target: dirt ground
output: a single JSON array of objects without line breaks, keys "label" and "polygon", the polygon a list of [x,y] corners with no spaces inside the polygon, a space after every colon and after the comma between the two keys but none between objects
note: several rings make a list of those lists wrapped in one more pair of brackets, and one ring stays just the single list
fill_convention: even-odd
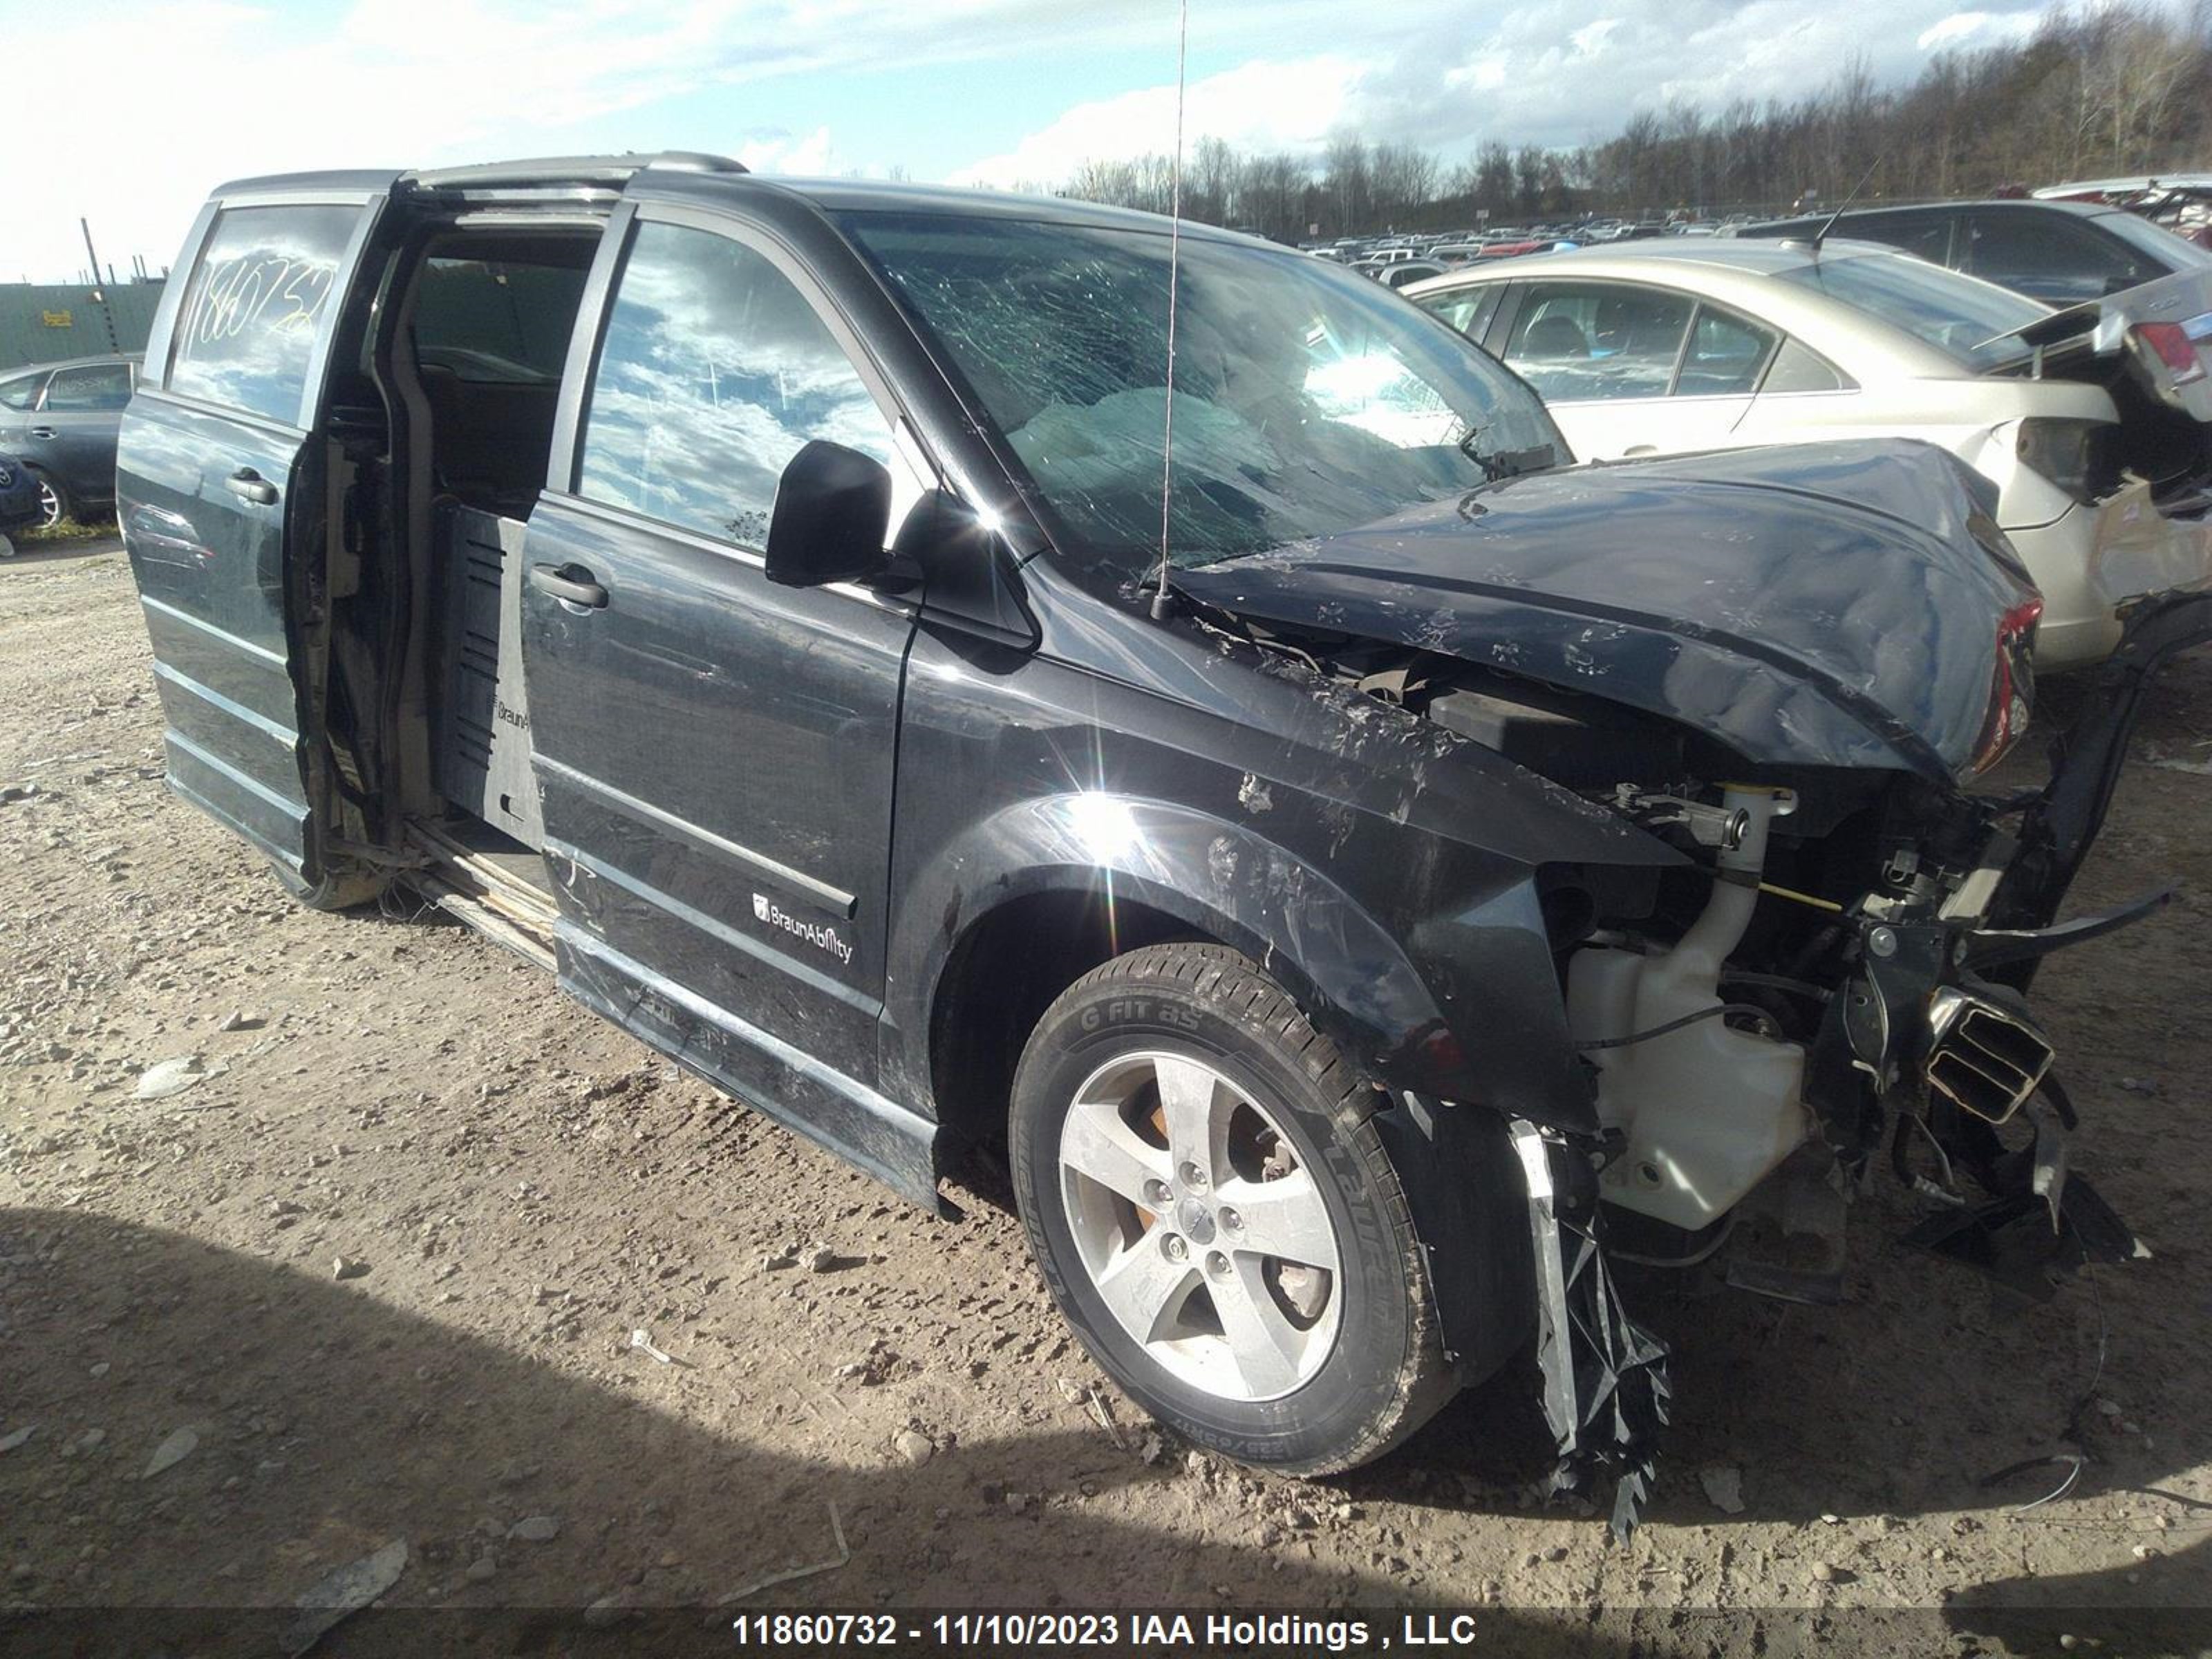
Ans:
[{"label": "dirt ground", "polygon": [[[531,967],[435,915],[316,915],[292,907],[248,849],[165,793],[150,659],[125,562],[113,549],[24,556],[0,571],[0,1650],[29,1652],[122,1630],[177,1652],[271,1652],[295,1601],[328,1571],[404,1539],[407,1561],[384,1607],[520,1609],[476,1621],[374,1613],[333,1630],[318,1651],[471,1650],[726,1650],[700,1610],[787,1566],[850,1559],[729,1607],[1471,1607],[1489,1651],[1790,1653],[1815,1639],[1851,1652],[2212,1652],[2212,1329],[2205,1205],[2212,1183],[2212,656],[2184,664],[2160,690],[2077,906],[2122,898],[2172,873],[2188,884],[2162,918],[2054,961],[2039,990],[2087,1125],[2076,1160],[2155,1254],[2034,1306],[1893,1242],[1915,1212],[1886,1181],[1856,1212],[1848,1304],[1795,1309],[1655,1273],[1631,1291],[1678,1348],[1674,1422],[1649,1522],[1624,1550],[1598,1517],[1534,1504],[1548,1453],[1526,1364],[1468,1395],[1383,1465],[1321,1484],[1268,1480],[1160,1441],[1109,1388],[1109,1428],[1087,1401],[1101,1378],[1060,1328],[989,1170],[955,1190],[964,1220],[933,1220],[564,1001]],[[2024,1515],[2051,1468],[1987,1486],[1991,1472],[2052,1450],[2100,1364],[2073,1493]],[[149,1066],[190,1055],[213,1074],[167,1099],[134,1097]],[[765,1265],[787,1245],[831,1249],[829,1269]],[[1712,1499],[1736,1478],[1740,1513]]]}]

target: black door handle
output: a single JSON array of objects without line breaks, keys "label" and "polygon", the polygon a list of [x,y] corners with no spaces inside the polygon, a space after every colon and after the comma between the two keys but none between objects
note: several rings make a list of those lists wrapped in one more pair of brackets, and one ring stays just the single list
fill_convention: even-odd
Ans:
[{"label": "black door handle", "polygon": [[278,495],[276,486],[265,480],[251,466],[241,466],[226,479],[226,487],[234,495],[248,501],[262,505],[270,505],[276,501]]},{"label": "black door handle", "polygon": [[606,607],[609,597],[605,587],[592,579],[591,572],[574,564],[561,565],[533,564],[528,571],[528,581],[534,589],[569,604],[593,609]]}]

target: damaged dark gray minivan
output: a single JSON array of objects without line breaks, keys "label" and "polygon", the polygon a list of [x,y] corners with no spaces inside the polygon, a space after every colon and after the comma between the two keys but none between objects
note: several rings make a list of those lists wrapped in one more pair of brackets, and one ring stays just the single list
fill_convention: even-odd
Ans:
[{"label": "damaged dark gray minivan", "polygon": [[218,190],[190,234],[123,431],[118,491],[164,699],[172,787],[258,846],[303,901],[338,908],[404,880],[556,974],[560,988],[679,1062],[933,1206],[952,1147],[997,1142],[1049,1289],[1102,1366],[1182,1435],[1249,1462],[1315,1473],[1373,1458],[1534,1339],[1567,1486],[1618,1474],[1624,1523],[1644,1492],[1667,1396],[1663,1351],[1624,1307],[1607,1257],[1718,1263],[1743,1287],[1813,1302],[1837,1296],[1844,1196],[1885,1167],[1928,1198],[1926,1238],[2027,1282],[2133,1243],[2065,1159],[2075,1115],[2023,994],[2039,957],[2151,907],[2053,926],[2105,810],[2142,684],[2167,653],[2207,631],[2203,598],[2145,597],[2045,790],[2004,795],[1976,786],[2027,726],[2038,601],[1964,469],[1931,447],[1859,442],[1577,468],[1534,394],[1442,323],[1334,264],[1193,225],[1181,237],[1171,394],[1167,224],[1142,215],[960,191],[762,179],[709,157],[255,179]]}]

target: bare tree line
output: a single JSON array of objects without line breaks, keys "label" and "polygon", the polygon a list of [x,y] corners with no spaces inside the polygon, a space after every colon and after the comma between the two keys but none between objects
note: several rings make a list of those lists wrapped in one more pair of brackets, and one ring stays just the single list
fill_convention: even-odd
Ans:
[{"label": "bare tree line", "polygon": [[[1338,136],[1318,157],[1281,152],[1248,155],[1211,136],[1192,146],[1182,176],[1182,212],[1189,218],[1246,228],[1279,240],[1562,218],[1594,213],[1785,211],[1802,204],[1837,203],[1862,185],[1862,202],[1937,198],[2085,177],[2212,166],[2212,9],[2199,0],[2179,15],[2131,0],[2054,12],[2022,43],[1939,53],[1910,86],[1882,89],[1862,58],[1847,62],[1820,90],[1799,100],[1737,101],[1716,112],[1680,103],[1633,116],[1615,137],[1570,149],[1488,139],[1455,167],[1416,145]],[[1088,161],[1059,193],[1165,213],[1175,183],[1170,156]]]}]

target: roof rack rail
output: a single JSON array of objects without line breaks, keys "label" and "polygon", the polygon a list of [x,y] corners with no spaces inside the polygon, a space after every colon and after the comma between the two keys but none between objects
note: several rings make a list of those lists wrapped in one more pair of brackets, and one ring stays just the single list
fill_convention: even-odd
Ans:
[{"label": "roof rack rail", "polygon": [[613,155],[536,158],[422,170],[402,175],[402,184],[417,189],[464,191],[555,186],[618,187],[644,170],[653,169],[703,173],[744,174],[750,170],[736,159],[699,152],[668,151]]},{"label": "roof rack rail", "polygon": [[731,157],[704,152],[670,150],[658,153],[646,163],[647,167],[660,170],[714,173],[744,174],[751,171],[743,162]]}]

